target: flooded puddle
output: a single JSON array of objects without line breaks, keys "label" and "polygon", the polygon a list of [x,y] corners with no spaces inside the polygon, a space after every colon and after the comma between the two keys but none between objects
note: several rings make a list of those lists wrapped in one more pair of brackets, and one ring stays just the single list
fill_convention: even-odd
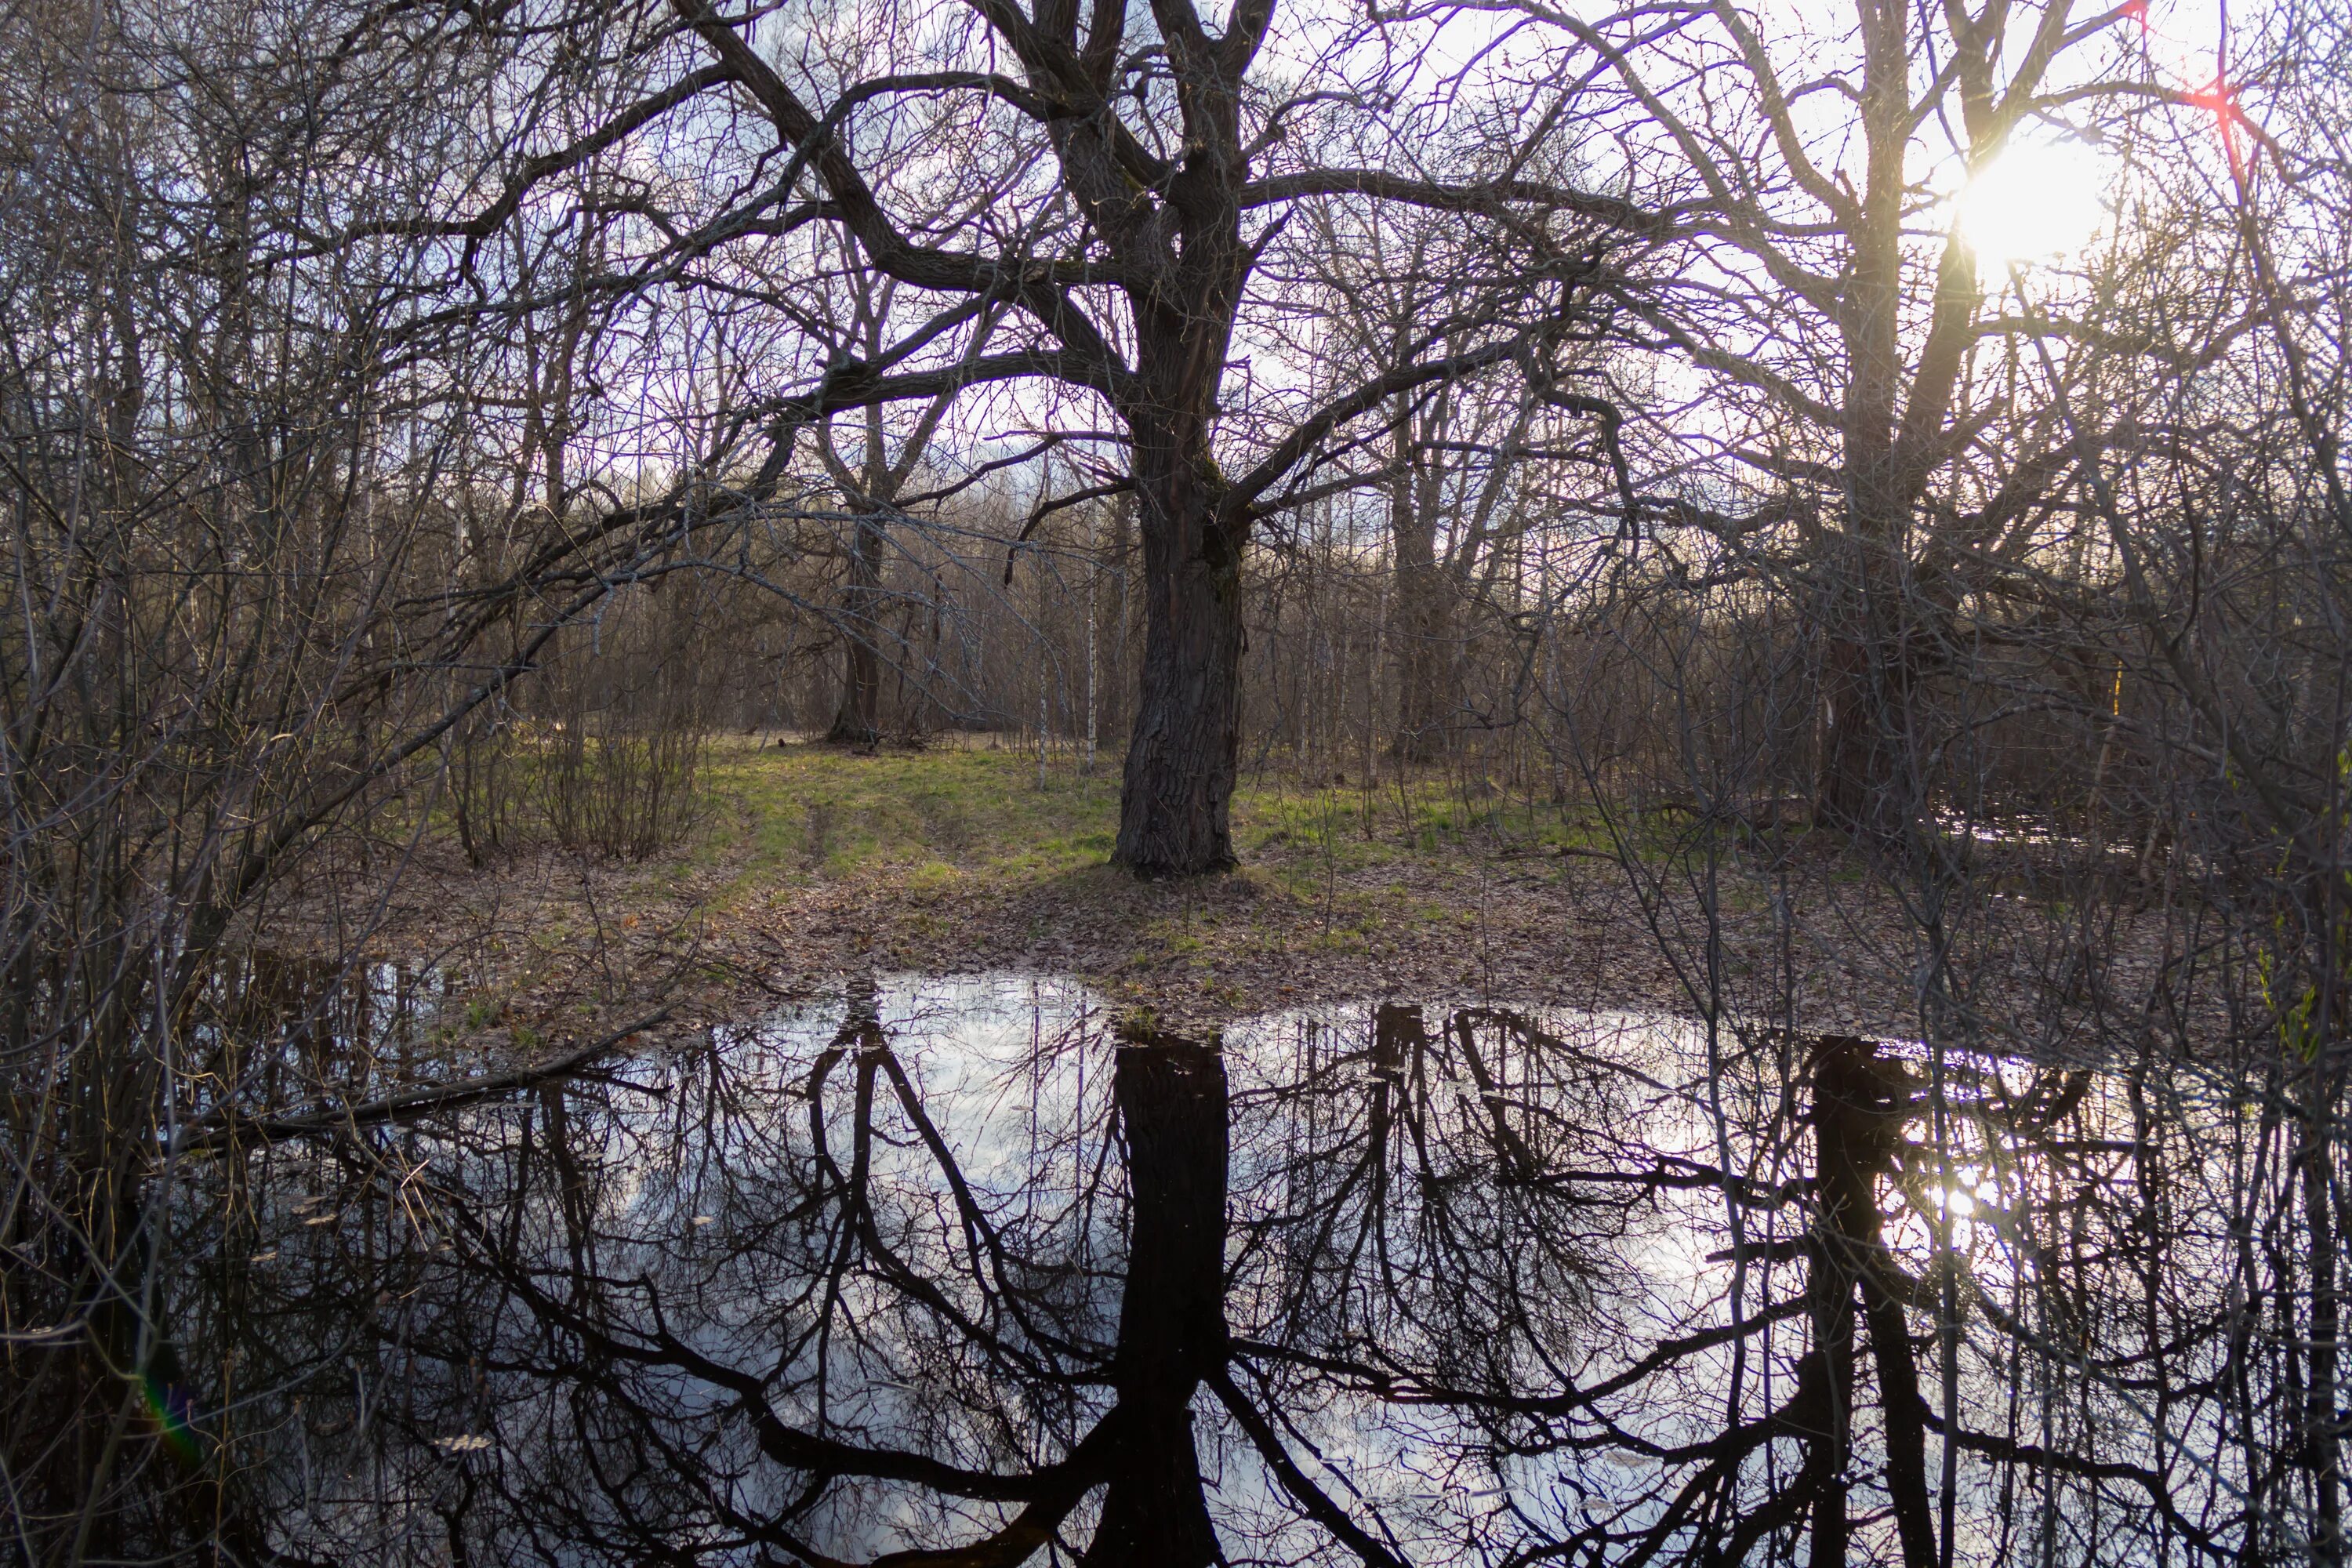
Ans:
[{"label": "flooded puddle", "polygon": [[2198,1558],[2246,1538],[2221,1368],[2259,1377],[2223,1231],[2204,1224],[2213,1149],[2184,1161],[2146,1086],[2076,1073],[1640,1017],[1369,1003],[1245,1019],[1210,1040],[1167,1036],[1062,980],[895,978],[678,1047],[605,1058],[598,1073],[330,1136],[282,1136],[182,1170],[152,1416],[252,1552],[378,1563],[1480,1563],[1791,1561],[2136,1562]]}]

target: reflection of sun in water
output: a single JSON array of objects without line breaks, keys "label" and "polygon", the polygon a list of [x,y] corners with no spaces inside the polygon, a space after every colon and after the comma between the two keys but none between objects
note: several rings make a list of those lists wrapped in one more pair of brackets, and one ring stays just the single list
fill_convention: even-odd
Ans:
[{"label": "reflection of sun in water", "polygon": [[2014,264],[2065,258],[2091,244],[2107,217],[2105,200],[2115,170],[2084,142],[2070,138],[2039,142],[2016,140],[1969,180],[1954,203],[1958,226],[1984,271],[1996,272]]},{"label": "reflection of sun in water", "polygon": [[1928,1176],[1925,1184],[1907,1192],[1899,1185],[1885,1193],[1882,1208],[1885,1242],[1906,1267],[1923,1273],[1932,1268],[1943,1244],[1938,1238],[1937,1219],[1942,1216],[1950,1249],[1964,1268],[1984,1282],[2011,1279],[2015,1262],[2005,1234],[2015,1219],[1996,1172],[1970,1163],[1958,1167],[1946,1177]]}]

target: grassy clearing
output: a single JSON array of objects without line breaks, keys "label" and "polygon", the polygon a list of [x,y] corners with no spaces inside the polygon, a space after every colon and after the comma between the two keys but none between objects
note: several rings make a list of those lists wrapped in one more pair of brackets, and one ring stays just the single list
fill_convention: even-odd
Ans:
[{"label": "grassy clearing", "polygon": [[[728,741],[714,748],[702,778],[710,810],[687,858],[699,868],[730,870],[739,893],[883,878],[913,890],[945,890],[970,878],[998,886],[1069,877],[1107,864],[1116,836],[1119,784],[1108,763],[1087,778],[1066,765],[1050,766],[1040,786],[1034,752],[959,744],[868,756],[823,745]],[[1485,799],[1467,798],[1460,781],[1436,776],[1368,790],[1342,783],[1317,787],[1271,773],[1242,783],[1234,805],[1234,841],[1244,864],[1292,891],[1307,895],[1333,878],[1359,879],[1383,867],[1456,860],[1466,852],[1525,856],[1591,846],[1593,834],[1549,804],[1486,790]]]},{"label": "grassy clearing", "polygon": [[735,868],[740,878],[768,888],[886,876],[915,885],[946,888],[967,875],[1012,879],[1053,876],[1108,860],[1117,829],[1118,784],[1107,771],[1088,779],[1053,768],[1040,789],[1033,757],[961,745],[867,755],[816,744],[755,747],[748,742],[724,742],[715,748],[702,782],[711,802],[710,819],[692,852],[698,863]]},{"label": "grassy clearing", "polygon": [[[1613,847],[1621,832],[1657,879],[1651,895],[1689,902],[1691,857],[1713,847],[1729,858],[1760,853],[1745,827],[1697,820],[1685,805],[1602,808],[1580,795],[1565,807],[1436,767],[1405,780],[1312,779],[1273,768],[1243,779],[1232,810],[1238,875],[1140,883],[1110,866],[1120,782],[1111,764],[1088,778],[1055,758],[1040,782],[1034,752],[971,740],[870,756],[814,743],[714,740],[699,772],[689,834],[641,861],[532,846],[475,871],[442,860],[406,906],[404,942],[433,963],[455,963],[510,1007],[503,1022],[551,1037],[623,999],[705,984],[715,998],[751,980],[765,994],[865,969],[950,972],[1002,966],[1080,974],[1120,1002],[1213,1021],[1313,996],[1482,994],[1675,1010],[1688,1001],[1657,952]],[[1733,926],[1733,973],[1779,962],[1766,891],[1748,874],[1717,889]],[[1860,994],[1843,969],[1804,982],[1839,1027],[1895,1028],[1905,998]],[[1870,892],[1832,834],[1772,848],[1802,854],[1801,894],[1848,900]],[[1864,897],[1838,918],[1900,921]],[[2005,902],[2003,911],[2031,921],[2040,911]],[[1694,930],[1695,906],[1674,918]]]},{"label": "grassy clearing", "polygon": [[1276,774],[1238,792],[1234,831],[1243,854],[1324,863],[1344,876],[1390,866],[1459,858],[1465,852],[1521,856],[1594,847],[1594,826],[1572,820],[1559,805],[1434,773],[1412,780],[1390,779],[1370,789],[1341,784],[1312,788]]},{"label": "grassy clearing", "polygon": [[[522,854],[449,888],[419,914],[436,933],[484,911],[498,927],[477,967],[537,999],[515,1019],[564,1016],[578,999],[615,997],[683,963],[721,989],[744,974],[808,977],[862,968],[955,969],[1011,963],[1081,973],[1128,1002],[1232,1015],[1303,996],[1474,990],[1496,995],[1605,994],[1677,1005],[1668,982],[1649,974],[1638,911],[1624,904],[1610,833],[1585,799],[1563,807],[1436,769],[1404,781],[1312,780],[1271,769],[1241,781],[1232,816],[1242,871],[1231,877],[1140,883],[1108,865],[1116,835],[1120,780],[1108,764],[1088,778],[1057,759],[1040,782],[1034,752],[971,741],[869,756],[819,744],[716,740],[700,771],[688,837],[642,861],[551,854]],[[1662,871],[1716,828],[1672,808],[1619,824]]]}]

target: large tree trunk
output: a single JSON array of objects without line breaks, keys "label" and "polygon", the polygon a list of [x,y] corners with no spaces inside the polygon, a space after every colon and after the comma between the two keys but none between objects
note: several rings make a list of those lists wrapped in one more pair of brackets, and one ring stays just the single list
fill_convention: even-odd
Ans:
[{"label": "large tree trunk", "polygon": [[1400,760],[1427,762],[1447,750],[1454,706],[1451,679],[1454,665],[1449,580],[1437,563],[1434,507],[1423,504],[1417,474],[1408,467],[1391,481],[1391,528],[1395,573],[1396,615],[1394,624],[1398,683],[1398,718],[1392,750]]},{"label": "large tree trunk", "polygon": [[1906,26],[1897,13],[1865,7],[1865,185],[1852,237],[1851,274],[1843,291],[1839,325],[1846,359],[1841,437],[1844,539],[1822,564],[1830,578],[1820,718],[1815,820],[1859,837],[1884,840],[1907,826],[1906,721],[1911,639],[1901,636],[1910,521],[1921,487],[1910,422],[1938,405],[1934,385],[1908,373],[1903,335],[1905,160],[1911,132],[1905,117]]},{"label": "large tree trunk", "polygon": [[1857,1385],[1854,1300],[1857,1277],[1851,1237],[1855,1207],[1870,1205],[1869,1179],[1857,1166],[1855,1121],[1868,1115],[1854,1100],[1868,1099],[1866,1043],[1833,1036],[1822,1039],[1813,1074],[1818,1188],[1816,1215],[1806,1244],[1813,1357],[1819,1358],[1825,1396],[1805,1435],[1810,1451],[1804,1472],[1815,1479],[1811,1510],[1810,1568],[1843,1568],[1848,1558],[1852,1524],[1848,1504],[1848,1468],[1853,1450],[1853,1405]]},{"label": "large tree trunk", "polygon": [[847,631],[845,668],[841,702],[826,739],[835,742],[872,745],[880,738],[879,714],[882,672],[878,647],[878,617],[882,610],[881,583],[885,543],[883,523],[877,514],[859,514],[842,605]]},{"label": "large tree trunk", "polygon": [[1244,531],[1218,516],[1219,482],[1206,451],[1205,419],[1174,429],[1147,429],[1139,419],[1135,453],[1144,579],[1145,642],[1137,710],[1124,772],[1116,862],[1143,876],[1182,875],[1223,869],[1234,864],[1228,811],[1237,774],[1242,622],[1241,568]]},{"label": "large tree trunk", "polygon": [[1862,834],[1880,814],[1875,801],[1884,785],[1883,707],[1874,689],[1872,649],[1853,627],[1832,625],[1827,632],[1819,699],[1819,744],[1814,816],[1819,824],[1851,833]]},{"label": "large tree trunk", "polygon": [[1898,837],[1925,805],[1913,741],[1911,700],[1916,682],[1920,639],[1912,629],[1887,545],[1874,536],[1858,542],[1848,581],[1836,586],[1828,612],[1821,680],[1815,821],[1857,837],[1884,839]]},{"label": "large tree trunk", "polygon": [[1226,1079],[1217,1052],[1192,1042],[1150,1036],[1121,1045],[1113,1092],[1125,1133],[1132,1209],[1128,1267],[1113,1372],[1118,1435],[1111,1451],[1101,1519],[1081,1563],[1152,1568],[1201,1568],[1223,1559],[1205,1506],[1192,1425],[1192,1402],[1202,1381],[1223,1366],[1227,1352],[1223,1304],[1228,1148]]}]

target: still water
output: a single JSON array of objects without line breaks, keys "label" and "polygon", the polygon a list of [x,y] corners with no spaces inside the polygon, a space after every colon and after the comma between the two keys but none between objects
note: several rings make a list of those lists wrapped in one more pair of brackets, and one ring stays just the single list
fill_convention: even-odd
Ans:
[{"label": "still water", "polygon": [[[2268,1123],[2179,1076],[2107,1074],[1645,1017],[1386,1002],[1297,1010],[1180,1038],[1050,976],[893,977],[569,1078],[421,1117],[191,1153],[175,1169],[152,1465],[206,1478],[215,1531],[234,1555],[350,1563],[2144,1563],[2297,1555],[2293,1458],[2292,1334],[2268,1329],[2243,1194]],[[416,1017],[430,984],[403,982],[334,1039]],[[430,1081],[452,1070],[418,1045],[394,1076]]]}]

